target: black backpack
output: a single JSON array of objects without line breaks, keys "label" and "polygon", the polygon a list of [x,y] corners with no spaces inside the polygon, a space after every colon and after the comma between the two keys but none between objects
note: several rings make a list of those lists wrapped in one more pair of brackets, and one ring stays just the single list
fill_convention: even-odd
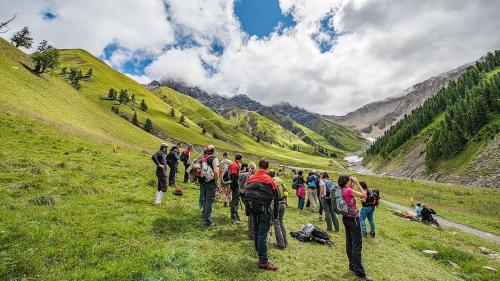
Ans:
[{"label": "black backpack", "polygon": [[372,190],[367,193],[366,203],[370,206],[375,207],[379,205],[380,196],[379,195],[379,191],[377,190]]}]

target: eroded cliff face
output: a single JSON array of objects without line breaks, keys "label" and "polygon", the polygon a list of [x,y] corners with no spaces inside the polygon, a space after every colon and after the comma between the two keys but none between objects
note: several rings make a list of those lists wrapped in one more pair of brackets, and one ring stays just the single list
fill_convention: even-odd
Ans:
[{"label": "eroded cliff face", "polygon": [[348,127],[362,131],[366,137],[372,138],[376,138],[382,135],[388,129],[407,114],[410,114],[412,110],[423,104],[424,101],[438,92],[442,88],[448,85],[449,82],[457,79],[467,68],[475,62],[473,62],[461,66],[457,68],[426,80],[407,89],[398,95],[382,101],[373,102],[362,107],[344,116],[323,116],[327,119]]}]

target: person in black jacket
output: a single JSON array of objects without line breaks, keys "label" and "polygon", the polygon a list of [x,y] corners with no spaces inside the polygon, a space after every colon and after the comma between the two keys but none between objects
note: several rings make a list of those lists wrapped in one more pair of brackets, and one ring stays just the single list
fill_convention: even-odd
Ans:
[{"label": "person in black jacket", "polygon": [[[278,211],[279,209],[277,187],[273,180],[268,174],[269,162],[267,158],[263,158],[258,162],[259,170],[248,178],[245,190],[245,203],[250,212],[252,218],[254,238],[254,245],[259,257],[258,267],[265,270],[277,270],[278,267],[268,261],[267,244],[267,238],[273,216],[272,210],[274,211],[274,217],[278,217]],[[274,202],[274,208],[271,209],[271,203]]]},{"label": "person in black jacket", "polygon": [[178,152],[179,148],[176,146],[172,147],[172,148],[167,156],[167,165],[168,165],[170,169],[169,178],[169,186],[170,186],[176,187],[175,180],[178,168],[179,157],[180,157]]},{"label": "person in black jacket", "polygon": [[231,179],[230,188],[232,196],[231,197],[231,218],[234,224],[241,224],[240,218],[238,212],[238,208],[240,200],[240,191],[238,183],[239,178],[240,174],[240,168],[242,161],[243,156],[239,152],[235,156],[235,160],[229,167],[228,171]]},{"label": "person in black jacket", "polygon": [[167,161],[166,160],[167,151],[169,146],[165,143],[160,144],[160,148],[152,157],[153,162],[156,164],[156,170],[157,182],[158,186],[156,196],[156,205],[161,204],[161,201],[167,189],[166,170]]}]

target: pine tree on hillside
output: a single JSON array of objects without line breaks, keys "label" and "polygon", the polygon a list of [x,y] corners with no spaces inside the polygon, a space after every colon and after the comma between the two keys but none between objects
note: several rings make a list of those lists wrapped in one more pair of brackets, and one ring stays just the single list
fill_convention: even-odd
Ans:
[{"label": "pine tree on hillside", "polygon": [[79,90],[81,86],[79,82],[80,80],[79,72],[75,68],[71,68],[70,71],[68,78],[70,82],[71,86],[77,90]]},{"label": "pine tree on hillside", "polygon": [[29,49],[32,47],[33,39],[28,28],[29,27],[25,27],[19,31],[12,36],[11,41],[17,49],[19,47],[25,47],[23,48]]},{"label": "pine tree on hillside", "polygon": [[108,100],[116,100],[117,96],[116,95],[116,90],[114,88],[110,88],[107,96]]},{"label": "pine tree on hillside", "polygon": [[135,94],[132,94],[131,97],[131,101],[133,106],[135,106],[136,100],[136,98]]},{"label": "pine tree on hillside", "polygon": [[139,124],[138,117],[137,118],[137,114],[135,111],[132,119],[132,124],[136,126],[140,125]]},{"label": "pine tree on hillside", "polygon": [[185,125],[185,119],[184,115],[181,115],[180,120],[179,118],[179,123],[183,125]]},{"label": "pine tree on hillside", "polygon": [[145,112],[148,110],[148,107],[144,99],[143,98],[140,105],[140,109]]},{"label": "pine tree on hillside", "polygon": [[172,118],[175,118],[175,112],[174,108],[171,108],[170,114],[168,115]]},{"label": "pine tree on hillside", "polygon": [[65,76],[67,71],[67,67],[64,67],[61,69],[61,73],[59,73],[63,76]]},{"label": "pine tree on hillside", "polygon": [[129,100],[128,91],[125,89],[121,89],[120,92],[119,97],[119,101],[120,103],[124,103],[125,104],[129,102]]},{"label": "pine tree on hillside", "polygon": [[204,136],[207,132],[205,128],[203,126],[202,128],[202,133]]},{"label": "pine tree on hillside", "polygon": [[93,69],[91,68],[89,68],[85,76],[87,78],[88,78],[92,77],[93,73]]},{"label": "pine tree on hillside", "polygon": [[144,126],[144,130],[147,132],[151,133],[153,130],[153,126],[152,121],[148,118],[145,122]]},{"label": "pine tree on hillside", "polygon": [[41,74],[48,70],[55,68],[59,63],[59,54],[58,50],[53,47],[44,39],[39,45],[37,49],[31,56],[32,60],[33,60],[35,65],[34,72],[37,74]]}]

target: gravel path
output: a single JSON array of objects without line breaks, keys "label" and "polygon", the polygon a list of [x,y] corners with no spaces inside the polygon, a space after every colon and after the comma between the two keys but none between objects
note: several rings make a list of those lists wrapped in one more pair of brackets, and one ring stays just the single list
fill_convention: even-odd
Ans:
[{"label": "gravel path", "polygon": [[[496,243],[500,243],[500,237],[490,233],[486,232],[461,224],[447,220],[435,215],[433,215],[438,222],[441,226],[452,227],[462,230],[462,231],[488,240]],[[381,202],[390,207],[398,209],[409,212],[413,215],[415,215],[414,209],[401,205],[391,202],[385,200],[381,200]]]}]

